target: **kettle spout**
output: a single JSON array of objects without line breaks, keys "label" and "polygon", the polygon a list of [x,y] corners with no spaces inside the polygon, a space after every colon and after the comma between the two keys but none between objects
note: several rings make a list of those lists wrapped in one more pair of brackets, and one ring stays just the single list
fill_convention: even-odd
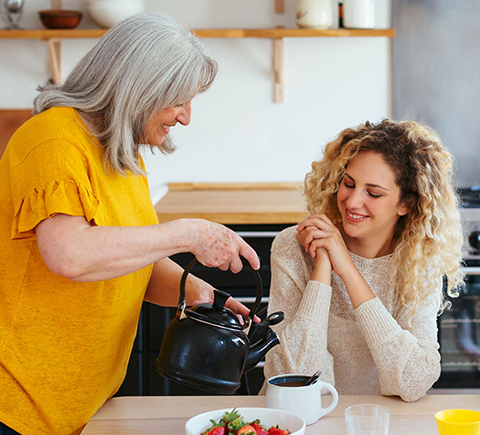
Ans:
[{"label": "kettle spout", "polygon": [[280,343],[280,341],[276,333],[272,329],[267,327],[262,335],[262,339],[255,343],[250,347],[248,355],[245,364],[244,373],[249,371],[257,365],[270,349]]}]

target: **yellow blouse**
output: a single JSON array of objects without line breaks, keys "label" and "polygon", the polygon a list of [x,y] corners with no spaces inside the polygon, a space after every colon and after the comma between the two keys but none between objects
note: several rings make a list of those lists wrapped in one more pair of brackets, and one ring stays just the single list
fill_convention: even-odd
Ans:
[{"label": "yellow blouse", "polygon": [[65,434],[78,433],[100,406],[118,390],[124,378],[135,336],[144,294],[151,275],[151,266],[119,278],[89,283],[76,282],[53,274],[43,261],[36,242],[35,227],[38,223],[59,213],[84,217],[97,226],[139,226],[159,223],[150,196],[146,177],[105,172],[103,161],[103,149],[91,135],[75,110],[70,108],[52,108],[30,119],[12,136],[0,164],[0,421],[23,434]]}]

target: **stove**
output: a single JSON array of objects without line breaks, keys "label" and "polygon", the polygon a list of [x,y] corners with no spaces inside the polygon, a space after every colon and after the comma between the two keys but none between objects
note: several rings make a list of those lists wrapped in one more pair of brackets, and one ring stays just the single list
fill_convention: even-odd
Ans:
[{"label": "stove", "polygon": [[480,389],[480,186],[474,186],[470,188],[463,188],[459,190],[464,240],[462,251],[462,255],[464,262],[463,270],[466,276],[465,286],[461,289],[459,298],[448,298],[451,303],[450,308],[446,309],[438,319],[438,328],[441,358],[441,374],[433,389]]},{"label": "stove", "polygon": [[462,251],[464,260],[480,260],[480,186],[475,186],[468,188],[461,188],[459,191],[461,206],[462,222],[464,230],[464,236],[465,238]]},{"label": "stove", "polygon": [[480,186],[474,186],[470,187],[460,188],[458,192],[462,203],[462,207],[467,208],[480,208]]}]

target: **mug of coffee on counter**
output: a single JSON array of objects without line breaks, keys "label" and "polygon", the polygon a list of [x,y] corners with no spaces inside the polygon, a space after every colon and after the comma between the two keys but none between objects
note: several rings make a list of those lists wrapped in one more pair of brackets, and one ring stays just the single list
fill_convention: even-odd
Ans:
[{"label": "mug of coffee on counter", "polygon": [[[332,411],[338,403],[338,394],[335,388],[331,384],[318,380],[310,385],[305,385],[311,376],[297,374],[288,374],[284,375],[279,375],[268,379],[266,387],[266,406],[269,408],[275,408],[294,413],[302,417],[308,425],[315,423],[319,419]],[[325,408],[322,407],[322,389],[328,390],[332,396],[332,400],[329,406]]]}]

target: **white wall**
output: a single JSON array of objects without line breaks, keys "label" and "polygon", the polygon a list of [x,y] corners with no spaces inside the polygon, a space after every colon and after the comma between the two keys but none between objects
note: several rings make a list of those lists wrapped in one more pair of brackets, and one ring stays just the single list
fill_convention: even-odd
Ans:
[{"label": "white wall", "polygon": [[[272,41],[267,39],[205,39],[204,43],[219,64],[219,74],[211,89],[194,99],[192,121],[189,127],[177,126],[171,133],[179,148],[172,156],[147,155],[147,164],[154,198],[165,182],[185,181],[224,182],[300,181],[309,169],[311,160],[319,157],[325,144],[345,128],[367,120],[376,121],[391,115],[391,41],[387,38],[285,38],[284,69],[285,103],[273,103]],[[274,0],[145,0],[147,11],[164,11],[191,28],[262,28],[278,26],[295,27],[296,0],[285,0],[286,10],[284,14],[274,14]],[[0,40],[0,108],[29,108],[36,94],[35,87],[50,77],[46,43],[38,40]],[[64,76],[96,41],[89,40],[64,40],[62,47],[62,64]],[[26,28],[42,28],[37,16],[37,10],[50,8],[50,0],[26,0],[21,25]],[[390,28],[390,0],[376,0],[377,27]],[[96,28],[86,10],[85,2],[80,0],[63,0],[63,8],[85,10],[85,16],[79,28]]]}]

